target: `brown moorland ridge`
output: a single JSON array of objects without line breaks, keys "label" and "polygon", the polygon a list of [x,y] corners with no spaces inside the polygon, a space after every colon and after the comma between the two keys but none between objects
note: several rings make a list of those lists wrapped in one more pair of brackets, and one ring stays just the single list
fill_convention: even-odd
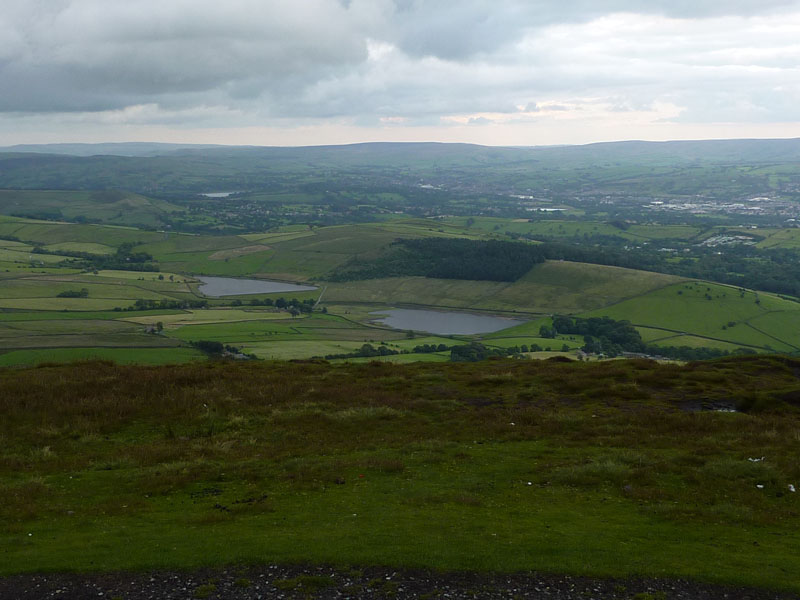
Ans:
[{"label": "brown moorland ridge", "polygon": [[[37,581],[21,574],[77,572],[87,575],[42,575],[40,581],[101,581],[104,572],[179,572],[210,597],[223,592],[221,569],[228,565],[327,565],[364,587],[356,572],[371,568],[402,569],[472,573],[490,582],[506,574],[535,572],[627,581],[687,582],[717,598],[738,590],[753,597],[790,597],[798,592],[800,516],[796,487],[800,484],[800,361],[780,356],[757,356],[679,365],[640,360],[589,363],[511,360],[438,364],[209,363],[162,367],[124,367],[100,361],[0,371],[0,567],[0,587]],[[313,584],[314,572],[283,567],[284,593],[304,595]],[[664,592],[669,597],[692,597],[652,583],[640,588],[618,581],[614,598]],[[349,585],[324,572],[337,581],[316,591],[323,597]],[[184,571],[213,566],[213,571]]]}]

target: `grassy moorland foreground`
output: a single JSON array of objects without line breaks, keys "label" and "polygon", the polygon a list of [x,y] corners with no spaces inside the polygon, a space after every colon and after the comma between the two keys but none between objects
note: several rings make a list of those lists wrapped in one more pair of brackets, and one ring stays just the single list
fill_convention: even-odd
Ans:
[{"label": "grassy moorland foreground", "polygon": [[[800,591],[800,496],[791,489],[800,486],[800,361],[774,355],[674,365],[635,360],[597,363],[503,360],[472,364],[203,363],[166,367],[128,367],[99,362],[0,371],[0,575],[53,570],[101,571],[266,562],[372,565],[508,572],[528,570],[601,576],[661,576]],[[736,405],[740,412],[711,410]]]}]

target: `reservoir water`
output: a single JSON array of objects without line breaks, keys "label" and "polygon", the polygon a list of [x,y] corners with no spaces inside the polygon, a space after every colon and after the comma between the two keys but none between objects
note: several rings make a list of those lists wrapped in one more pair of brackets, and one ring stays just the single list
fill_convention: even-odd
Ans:
[{"label": "reservoir water", "polygon": [[318,289],[314,286],[307,286],[267,280],[247,279],[202,276],[194,277],[203,283],[198,290],[206,296],[216,297],[236,295],[312,291]]},{"label": "reservoir water", "polygon": [[228,192],[215,192],[201,193],[200,195],[210,198],[226,198],[239,192],[235,191],[230,191]]},{"label": "reservoir water", "polygon": [[490,333],[518,325],[526,322],[522,320],[503,317],[456,312],[448,312],[412,309],[394,309],[385,311],[377,311],[369,314],[388,315],[375,321],[397,329],[423,331],[440,335]]}]

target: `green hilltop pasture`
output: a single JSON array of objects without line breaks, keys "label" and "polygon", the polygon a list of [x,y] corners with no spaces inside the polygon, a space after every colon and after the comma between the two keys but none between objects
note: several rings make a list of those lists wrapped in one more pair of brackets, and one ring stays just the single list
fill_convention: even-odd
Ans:
[{"label": "green hilltop pasture", "polygon": [[[273,234],[240,236],[240,246],[251,245],[255,242],[269,246],[270,250],[248,258],[244,256],[229,259],[227,265],[208,265],[210,254],[203,259],[207,261],[202,268],[215,269],[220,272],[237,264],[247,264],[250,271],[258,276],[300,281],[324,279],[330,272],[354,258],[372,258],[382,249],[400,237],[425,237],[429,236],[446,237],[477,237],[457,227],[450,231],[438,231],[444,227],[437,222],[423,219],[409,219],[401,222],[395,221],[357,225],[336,226],[297,231],[289,231]],[[194,256],[192,260],[201,260],[200,256]],[[175,255],[168,255],[170,260],[175,259]]]},{"label": "green hilltop pasture", "polygon": [[63,261],[65,257],[48,254],[31,253],[33,247],[29,246],[25,247],[0,248],[0,261],[15,263],[21,263],[27,266],[39,264],[46,264],[51,265],[59,263]]},{"label": "green hilltop pasture", "polygon": [[28,250],[33,247],[23,242],[12,240],[0,239],[0,248],[6,249],[19,250]]},{"label": "green hilltop pasture", "polygon": [[656,241],[667,239],[692,240],[704,232],[702,227],[686,225],[632,224],[622,228],[603,221],[577,221],[553,219],[542,220],[536,219],[514,219],[491,217],[449,217],[441,222],[451,226],[461,228],[472,233],[495,234],[505,234],[509,232],[513,234],[539,236],[550,238],[572,238],[597,235],[614,236],[632,241]]},{"label": "green hilltop pasture", "polygon": [[391,278],[326,284],[325,302],[345,302],[358,301],[382,304],[419,305],[499,311],[547,314],[581,312],[624,300],[682,280],[673,276],[627,269],[562,261],[548,261],[533,267],[529,273],[514,283],[434,279],[419,277]]},{"label": "green hilltop pasture", "polygon": [[[794,352],[798,350],[798,332],[797,326],[800,304],[769,294],[744,291],[733,287],[705,282],[688,282],[669,286],[605,308],[592,311],[580,316],[606,316],[616,319],[625,319],[637,326],[660,328],[676,334],[690,334],[728,343],[782,352]],[[773,314],[781,316],[760,320]]]},{"label": "green hilltop pasture", "polygon": [[384,328],[369,327],[331,315],[314,314],[309,316],[288,319],[223,322],[207,324],[184,325],[170,332],[170,336],[186,341],[208,340],[229,343],[244,343],[267,342],[330,340],[348,340],[365,342],[390,340],[406,336],[405,332]]},{"label": "green hilltop pasture", "polygon": [[758,229],[757,234],[767,236],[756,245],[761,248],[790,249],[796,250],[800,248],[800,229],[794,228],[790,229],[778,229],[770,230]]},{"label": "green hilltop pasture", "polygon": [[[787,486],[800,483],[796,360],[770,356],[663,366],[650,361],[574,362],[495,360],[478,364],[369,362],[331,365],[310,363],[196,364],[164,367],[129,367],[100,362],[0,371],[0,549],[0,573],[168,569],[264,562],[411,567],[502,572],[530,571],[611,577],[667,577],[800,592],[796,575],[800,544],[799,498]],[[698,410],[699,400],[735,402],[748,411],[735,413]]]},{"label": "green hilltop pasture", "polygon": [[102,283],[95,283],[88,281],[86,277],[72,275],[64,277],[57,275],[45,275],[36,277],[23,277],[16,279],[6,279],[0,292],[0,298],[56,298],[58,293],[84,288],[88,290],[90,299],[122,299],[136,297],[159,299],[165,296],[129,281],[124,284],[118,284],[110,283],[108,279],[102,279]]},{"label": "green hilltop pasture", "polygon": [[142,331],[133,333],[98,333],[87,330],[82,333],[64,334],[32,333],[26,336],[16,336],[1,338],[4,345],[4,350],[46,348],[88,348],[97,347],[120,348],[169,348],[181,346],[179,342],[166,337],[146,334]]},{"label": "green hilltop pasture", "polygon": [[67,242],[80,243],[97,243],[117,248],[121,243],[131,242],[137,243],[163,239],[163,233],[145,231],[130,227],[117,227],[97,225],[86,225],[70,223],[64,223],[0,216],[0,236],[14,236],[23,241],[45,244],[54,244]]},{"label": "green hilltop pasture", "polygon": [[129,300],[121,299],[70,298],[59,298],[42,296],[31,298],[0,298],[0,308],[5,309],[23,310],[60,311],[101,311],[112,310],[121,305],[126,306],[132,304]]},{"label": "green hilltop pasture", "polygon": [[40,334],[73,334],[85,332],[89,330],[94,333],[126,333],[137,332],[142,329],[138,324],[115,320],[87,319],[76,320],[72,319],[62,320],[36,320],[0,321],[0,331],[2,336],[14,335],[19,337],[35,333]]},{"label": "green hilltop pasture", "polygon": [[750,346],[744,346],[740,343],[727,342],[708,338],[682,334],[677,334],[656,339],[649,342],[657,346],[668,346],[680,347],[684,346],[692,348],[710,348],[732,352],[743,347],[748,347],[754,350],[765,350],[762,348],[754,348]]},{"label": "green hilltop pasture", "polygon": [[18,274],[4,278],[4,283],[0,291],[0,299],[51,298],[55,301],[66,300],[72,298],[57,298],[58,293],[84,289],[88,290],[88,297],[79,300],[101,300],[118,299],[133,300],[141,298],[154,300],[187,297],[198,298],[190,285],[195,280],[180,276],[169,279],[169,274],[142,272],[103,271],[96,274],[67,272],[42,274],[34,273]]},{"label": "green hilltop pasture", "polygon": [[163,217],[176,213],[185,212],[185,208],[160,200],[146,197],[135,193],[116,191],[9,190],[0,190],[0,214],[75,221],[86,220],[99,221],[107,224],[155,226],[161,223]]},{"label": "green hilltop pasture", "polygon": [[149,324],[156,320],[161,321],[166,328],[188,325],[240,322],[248,322],[260,320],[284,320],[292,318],[290,314],[283,311],[247,309],[222,308],[218,309],[202,309],[182,311],[174,314],[154,317],[147,316],[121,317],[126,321],[142,324]]},{"label": "green hilltop pasture", "polygon": [[306,230],[302,231],[277,232],[273,233],[262,233],[244,234],[240,237],[252,242],[264,244],[277,243],[282,241],[286,241],[298,238],[314,235],[311,230]]},{"label": "green hilltop pasture", "polygon": [[261,251],[254,253],[238,255],[227,259],[213,259],[212,255],[229,249],[223,249],[212,252],[186,252],[154,255],[162,263],[163,269],[204,275],[221,276],[243,276],[257,274],[267,270],[267,265],[274,254],[271,250]]},{"label": "green hilltop pasture", "polygon": [[[179,346],[179,341],[162,336],[147,334],[143,324],[100,318],[63,318],[71,313],[53,313],[62,319],[14,320],[0,318],[0,349],[7,350],[15,348],[95,347],[150,347]],[[10,313],[15,316],[34,316],[30,313]],[[156,317],[151,318],[153,323],[161,317]],[[6,317],[8,313],[0,313],[0,317]]]},{"label": "green hilltop pasture", "polygon": [[[193,277],[176,273],[166,272],[145,272],[133,271],[111,270],[101,270],[95,273],[86,274],[87,277],[91,276],[96,277],[105,277],[109,278],[158,282],[168,285],[172,283],[191,283],[196,281]],[[159,279],[160,276],[167,280]]]},{"label": "green hilltop pasture", "polygon": [[108,245],[88,242],[63,242],[61,243],[53,244],[44,246],[44,250],[48,251],[75,252],[104,255],[114,253],[115,249]]}]

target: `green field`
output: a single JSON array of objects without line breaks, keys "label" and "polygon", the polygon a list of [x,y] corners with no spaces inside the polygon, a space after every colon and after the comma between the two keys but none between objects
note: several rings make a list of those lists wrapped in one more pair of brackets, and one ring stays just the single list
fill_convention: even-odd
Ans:
[{"label": "green field", "polygon": [[549,261],[535,267],[519,281],[511,283],[501,282],[447,280],[416,277],[358,281],[343,283],[328,284],[324,297],[325,302],[345,302],[359,301],[372,303],[432,306],[541,314],[581,312],[615,303],[679,281],[678,277],[619,268],[560,261]]},{"label": "green field", "polygon": [[698,236],[704,230],[699,227],[684,225],[660,225],[656,224],[638,225],[628,225],[624,228],[604,222],[596,221],[586,221],[509,219],[486,217],[473,217],[468,219],[473,223],[468,225],[466,217],[447,218],[442,222],[452,227],[462,228],[467,231],[502,235],[508,232],[524,235],[540,236],[550,238],[580,238],[585,235],[592,236],[597,235],[614,236],[633,241],[656,241],[666,239],[690,240]]},{"label": "green field", "polygon": [[710,348],[733,352],[742,347],[740,344],[712,339],[705,337],[700,337],[688,335],[669,335],[650,342],[656,346],[671,346],[680,347],[684,346],[692,348]]},{"label": "green field", "polygon": [[0,190],[0,214],[11,214],[42,218],[78,221],[87,219],[108,224],[147,226],[153,226],[162,223],[162,218],[172,214],[185,212],[185,208],[163,201],[132,193],[115,191],[10,190]]},{"label": "green field", "polygon": [[[630,320],[658,345],[682,345],[732,350],[742,346],[761,351],[796,352],[800,330],[800,305],[769,294],[756,294],[714,284],[692,283],[674,276],[614,267],[559,261],[542,262],[515,283],[405,277],[337,283],[319,281],[334,268],[358,258],[370,259],[399,237],[442,236],[499,237],[511,232],[547,233],[551,227],[565,237],[593,233],[647,237],[651,240],[693,238],[701,232],[688,226],[636,225],[623,230],[601,222],[541,221],[477,218],[470,224],[460,217],[443,220],[391,218],[377,223],[316,228],[298,226],[260,234],[207,236],[142,231],[131,228],[70,224],[0,216],[0,234],[20,238],[0,241],[0,265],[7,264],[8,273],[0,269],[0,323],[24,320],[76,321],[73,332],[0,330],[0,340],[14,348],[40,348],[176,344],[188,348],[188,343],[206,340],[236,346],[259,357],[298,358],[352,352],[362,344],[386,342],[408,351],[418,343],[404,339],[404,333],[370,326],[374,311],[396,306],[465,310],[521,317],[531,322],[504,332],[460,338],[464,344],[472,338],[503,347],[535,344],[559,352],[565,343],[572,352],[582,340],[561,336],[551,341],[539,337],[539,328],[552,315],[608,316]],[[311,281],[321,285],[317,292],[271,295],[321,300],[314,315],[291,319],[286,311],[249,305],[271,296],[263,294],[207,299],[208,310],[127,312],[137,300],[176,302],[203,300],[193,275],[201,273]],[[161,273],[109,270],[78,272],[59,255],[30,253],[36,243],[55,251],[112,253],[121,243],[137,242],[136,250],[151,253],[159,262]],[[101,321],[139,326],[136,332],[110,331]],[[86,298],[65,298],[57,295],[86,289]],[[422,354],[390,359],[395,361],[432,360]],[[161,336],[144,333],[159,322],[166,328]]]},{"label": "green field", "polygon": [[64,242],[45,246],[44,245],[44,250],[48,251],[63,252],[80,252],[92,254],[113,254],[115,249],[107,245],[88,242]]},{"label": "green field", "polygon": [[625,319],[638,326],[663,329],[666,334],[692,334],[711,340],[781,352],[794,352],[798,350],[800,337],[798,304],[769,294],[757,294],[751,291],[742,292],[736,288],[703,282],[691,282],[670,286],[606,308],[589,312],[584,316],[607,316],[617,319]]},{"label": "green field", "polygon": [[283,320],[290,319],[291,315],[285,311],[248,309],[220,308],[222,309],[207,309],[189,310],[170,315],[153,317],[147,316],[121,317],[126,321],[143,324],[151,324],[154,318],[163,323],[166,328],[179,327],[185,325],[193,325],[217,323],[246,322],[262,320]]},{"label": "green field", "polygon": [[758,245],[761,248],[782,248],[795,250],[800,249],[800,229],[793,228],[794,229],[758,230],[759,235],[766,235],[765,239],[759,242]]}]

